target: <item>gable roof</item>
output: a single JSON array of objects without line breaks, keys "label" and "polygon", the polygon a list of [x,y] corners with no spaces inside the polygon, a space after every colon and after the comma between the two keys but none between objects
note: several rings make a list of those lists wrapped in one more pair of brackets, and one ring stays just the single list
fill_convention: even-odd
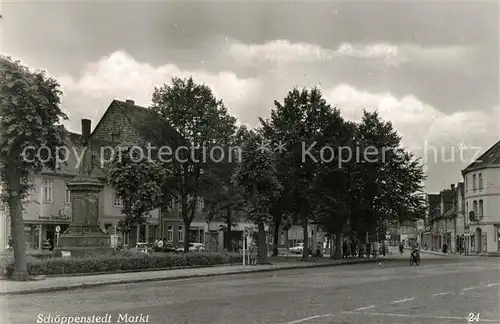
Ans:
[{"label": "gable roof", "polygon": [[492,165],[496,165],[500,164],[500,141],[498,141],[472,163],[462,170],[462,174],[473,169],[484,168]]},{"label": "gable roof", "polygon": [[104,120],[109,111],[113,109],[116,109],[124,115],[133,129],[137,132],[138,137],[144,139],[149,135],[147,131],[161,128],[164,133],[168,133],[171,139],[180,138],[180,134],[166,121],[151,109],[137,105],[132,101],[123,101],[114,99],[109,106],[105,113],[96,126],[91,135],[95,133],[99,126],[102,120]]}]

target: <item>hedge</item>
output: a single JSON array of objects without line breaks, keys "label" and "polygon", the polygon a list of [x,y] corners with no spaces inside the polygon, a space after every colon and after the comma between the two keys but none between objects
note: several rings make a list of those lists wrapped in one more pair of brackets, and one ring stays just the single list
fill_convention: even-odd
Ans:
[{"label": "hedge", "polygon": [[[117,255],[110,257],[61,258],[39,259],[28,257],[27,262],[28,271],[30,275],[47,275],[80,274],[127,271],[134,271],[146,269],[150,269],[205,266],[233,264],[242,263],[242,255],[234,253],[210,253],[203,252],[199,253],[169,254],[162,253],[146,255],[147,254],[133,254]],[[12,259],[6,263],[5,274],[10,275],[14,269]]]}]

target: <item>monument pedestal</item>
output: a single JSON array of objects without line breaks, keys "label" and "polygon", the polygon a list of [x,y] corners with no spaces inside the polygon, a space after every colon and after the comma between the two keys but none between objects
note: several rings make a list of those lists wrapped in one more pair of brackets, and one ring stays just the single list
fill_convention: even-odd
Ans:
[{"label": "monument pedestal", "polygon": [[68,229],[59,237],[58,246],[54,248],[55,255],[62,255],[62,252],[70,252],[71,256],[81,257],[86,256],[109,255],[113,252],[110,235],[106,234],[99,225],[100,194],[104,186],[99,180],[88,177],[78,177],[67,185],[71,195],[72,221]]}]

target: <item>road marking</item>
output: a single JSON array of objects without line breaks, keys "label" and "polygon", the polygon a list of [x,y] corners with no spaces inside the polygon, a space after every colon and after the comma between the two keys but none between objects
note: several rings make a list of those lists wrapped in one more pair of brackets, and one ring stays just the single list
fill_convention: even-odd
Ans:
[{"label": "road marking", "polygon": [[392,304],[402,303],[405,302],[417,299],[415,298],[407,298],[405,299],[397,300],[391,303]]},{"label": "road marking", "polygon": [[441,292],[443,293],[438,293],[431,295],[434,297],[446,295],[451,294],[451,292]]},{"label": "road marking", "polygon": [[323,315],[318,315],[305,318],[293,321],[287,322],[284,324],[295,324],[300,323],[311,320],[321,318],[336,316],[333,314],[325,314]]},{"label": "road marking", "polygon": [[470,287],[462,289],[462,291],[468,291],[473,290],[478,288],[480,287]]},{"label": "road marking", "polygon": [[[347,312],[341,312],[344,314],[355,314],[358,316],[368,315],[371,316],[379,316],[394,317],[413,318],[418,319],[416,318],[423,319],[438,319],[445,320],[443,319],[456,320],[465,320],[469,319],[466,317],[462,317],[440,316],[427,316],[419,315],[405,314],[383,313],[359,313],[349,312],[345,311]],[[490,323],[496,323],[498,324],[498,320],[485,319],[481,319],[481,322]]]},{"label": "road marking", "polygon": [[500,285],[500,283],[491,283],[487,285],[487,287],[491,287]]},{"label": "road marking", "polygon": [[372,305],[370,306],[369,306],[358,308],[352,311],[355,311],[353,312],[358,311],[368,309],[374,308],[376,306]]}]

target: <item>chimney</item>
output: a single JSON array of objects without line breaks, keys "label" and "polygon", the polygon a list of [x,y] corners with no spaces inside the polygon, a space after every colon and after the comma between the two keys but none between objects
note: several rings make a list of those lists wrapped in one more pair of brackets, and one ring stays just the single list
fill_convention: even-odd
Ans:
[{"label": "chimney", "polygon": [[91,125],[91,120],[87,119],[83,119],[81,120],[82,128],[82,137],[84,145],[87,145],[88,141],[90,137]]},{"label": "chimney", "polygon": [[134,100],[127,99],[126,102],[128,104],[135,105],[135,104]]}]

